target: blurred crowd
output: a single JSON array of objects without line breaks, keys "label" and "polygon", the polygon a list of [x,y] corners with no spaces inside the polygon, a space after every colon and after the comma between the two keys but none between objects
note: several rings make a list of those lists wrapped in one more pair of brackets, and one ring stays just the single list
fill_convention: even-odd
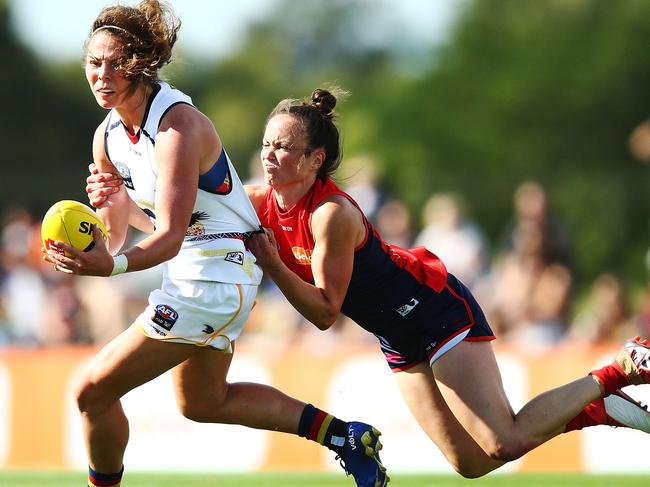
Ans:
[{"label": "blurred crowd", "polygon": [[[650,336],[650,282],[645,290],[629,289],[619,276],[605,271],[585,290],[576,290],[572,265],[571,235],[554,214],[545,187],[534,181],[523,182],[514,191],[511,217],[504,225],[500,237],[489,242],[479,223],[470,217],[460,195],[448,193],[433,194],[423,207],[418,223],[402,201],[385,192],[372,169],[372,160],[358,161],[364,169],[341,183],[356,200],[387,243],[406,247],[425,246],[443,259],[450,271],[468,285],[476,295],[501,343],[511,343],[543,348],[569,341],[578,341],[591,344],[617,342],[636,335]],[[31,214],[25,207],[5,209],[1,228],[0,265],[0,347],[17,346],[45,347],[66,344],[104,344],[129,325],[145,306],[149,291],[159,285],[161,273],[159,268],[107,278],[69,276],[55,271],[40,259],[40,215]],[[340,344],[373,343],[373,336],[342,317],[331,332],[323,333],[307,323],[295,312],[272,282],[265,279],[258,295],[257,303],[240,341],[279,353],[291,346],[306,346],[323,351]],[[128,237],[133,243],[143,236],[135,233]]]}]

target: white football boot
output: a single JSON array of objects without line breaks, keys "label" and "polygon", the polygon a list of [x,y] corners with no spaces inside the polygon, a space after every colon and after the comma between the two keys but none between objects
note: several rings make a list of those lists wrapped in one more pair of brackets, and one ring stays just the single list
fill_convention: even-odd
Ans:
[{"label": "white football boot", "polygon": [[648,411],[648,406],[641,403],[632,398],[620,390],[618,390],[603,399],[604,408],[606,416],[604,424],[617,427],[618,426],[626,427],[642,431],[646,433],[650,433],[650,414]]}]

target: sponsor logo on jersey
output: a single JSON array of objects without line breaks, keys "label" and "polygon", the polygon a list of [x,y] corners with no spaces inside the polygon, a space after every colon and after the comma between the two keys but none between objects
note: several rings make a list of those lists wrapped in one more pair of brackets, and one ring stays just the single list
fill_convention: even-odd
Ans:
[{"label": "sponsor logo on jersey", "polygon": [[133,190],[134,186],[130,172],[129,168],[126,164],[119,162],[115,162],[115,166],[117,169],[124,182],[125,186],[129,189]]},{"label": "sponsor logo on jersey", "polygon": [[207,334],[211,334],[215,332],[214,328],[211,326],[207,324],[203,324],[203,333]]},{"label": "sponsor logo on jersey", "polygon": [[241,265],[243,265],[244,261],[244,253],[240,251],[235,251],[237,252],[228,252],[225,257],[224,260],[230,262]]},{"label": "sponsor logo on jersey", "polygon": [[407,316],[419,303],[418,299],[412,298],[409,303],[406,304],[396,309],[396,312],[402,316],[403,317]]},{"label": "sponsor logo on jersey", "polygon": [[305,249],[301,247],[292,247],[292,252],[294,256],[296,263],[303,265],[310,265],[311,263],[312,250],[308,249]]},{"label": "sponsor logo on jersey", "polygon": [[288,232],[292,232],[293,231],[293,227],[289,226],[287,226],[280,224],[282,225],[280,225],[283,230]]},{"label": "sponsor logo on jersey", "polygon": [[178,313],[170,306],[164,304],[156,305],[154,314],[151,318],[152,321],[168,331],[173,327],[178,318]]}]

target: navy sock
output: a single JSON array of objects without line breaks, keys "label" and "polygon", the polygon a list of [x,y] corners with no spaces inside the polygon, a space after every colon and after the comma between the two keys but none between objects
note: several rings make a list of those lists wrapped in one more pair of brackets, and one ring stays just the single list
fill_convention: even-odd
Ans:
[{"label": "navy sock", "polygon": [[109,474],[100,473],[95,471],[89,466],[88,469],[88,487],[116,487],[120,486],[122,475],[123,475],[124,467],[117,473]]},{"label": "navy sock", "polygon": [[304,437],[325,446],[339,454],[341,454],[345,441],[347,428],[345,422],[317,408],[310,404],[307,404],[304,409],[299,424],[299,436]]}]

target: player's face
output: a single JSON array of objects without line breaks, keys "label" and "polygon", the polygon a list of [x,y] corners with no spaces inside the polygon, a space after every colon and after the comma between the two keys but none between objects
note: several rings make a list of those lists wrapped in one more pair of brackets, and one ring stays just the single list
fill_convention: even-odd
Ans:
[{"label": "player's face", "polygon": [[265,182],[277,188],[284,185],[289,185],[296,182],[303,182],[315,179],[323,154],[322,149],[309,150],[302,127],[297,119],[290,115],[280,114],[270,119],[266,127],[262,142],[261,157]]},{"label": "player's face", "polygon": [[100,31],[93,36],[89,42],[85,60],[85,71],[88,82],[98,104],[102,107],[108,109],[121,107],[132,93],[130,80],[125,79],[119,68],[119,56],[121,41],[108,33]]}]

